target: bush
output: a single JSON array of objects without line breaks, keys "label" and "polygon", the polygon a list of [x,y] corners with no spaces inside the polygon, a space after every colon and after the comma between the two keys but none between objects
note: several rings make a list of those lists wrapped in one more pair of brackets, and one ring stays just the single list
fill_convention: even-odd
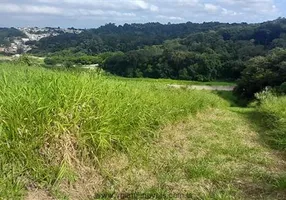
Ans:
[{"label": "bush", "polygon": [[286,82],[285,82],[281,84],[279,88],[279,92],[284,93],[282,94],[286,94]]},{"label": "bush", "polygon": [[286,56],[286,50],[280,48],[273,50],[270,54],[265,57],[260,56],[250,59],[245,70],[242,73],[242,77],[238,80],[238,85],[235,90],[236,94],[244,98],[252,99],[255,93],[262,91],[265,87],[269,86],[278,89],[279,92],[279,85],[282,90],[283,88],[283,84],[286,80],[286,64],[285,60]]}]

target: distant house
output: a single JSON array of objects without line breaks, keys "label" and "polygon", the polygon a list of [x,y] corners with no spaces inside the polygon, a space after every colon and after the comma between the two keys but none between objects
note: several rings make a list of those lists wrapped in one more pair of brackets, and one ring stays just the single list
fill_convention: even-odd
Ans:
[{"label": "distant house", "polygon": [[5,48],[1,47],[0,48],[0,52],[5,52]]}]

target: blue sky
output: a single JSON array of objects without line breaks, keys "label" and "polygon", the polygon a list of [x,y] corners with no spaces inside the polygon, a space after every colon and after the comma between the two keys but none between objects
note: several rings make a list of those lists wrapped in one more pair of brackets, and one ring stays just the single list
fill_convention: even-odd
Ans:
[{"label": "blue sky", "polygon": [[48,26],[59,27],[73,27],[84,28],[97,27],[110,22],[118,24],[131,23],[159,22],[164,23],[170,22],[173,23],[178,23],[190,21],[193,22],[216,21],[225,22],[260,22],[286,16],[286,0],[0,0],[0,26],[10,27],[35,26],[43,27]]}]

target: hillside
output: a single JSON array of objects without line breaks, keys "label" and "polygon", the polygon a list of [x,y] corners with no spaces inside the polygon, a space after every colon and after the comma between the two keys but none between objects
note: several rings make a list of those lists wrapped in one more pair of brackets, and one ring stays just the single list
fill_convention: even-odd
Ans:
[{"label": "hillside", "polygon": [[135,195],[135,198],[163,198],[188,197],[208,199],[285,199],[285,135],[285,97],[276,97],[260,94],[260,104],[250,108],[237,107],[235,99],[230,92],[214,92],[178,89],[168,87],[166,83],[144,80],[133,80],[109,77],[89,71],[55,70],[21,64],[0,64],[0,147],[1,154],[0,197],[4,199],[91,199],[96,198],[107,199]]},{"label": "hillside", "polygon": [[231,24],[215,22],[201,23],[162,24],[158,23],[136,24],[126,24],[117,26],[113,24],[107,24],[98,28],[81,30],[53,28],[35,29],[37,33],[44,29],[43,38],[38,41],[26,42],[25,50],[32,48],[30,53],[45,57],[45,64],[50,67],[59,66],[68,68],[86,65],[95,65],[113,75],[134,78],[146,78],[203,81],[227,81],[239,83],[235,93],[242,98],[253,99],[256,92],[262,91],[265,87],[269,86],[281,93],[285,92],[283,85],[286,81],[285,55],[286,39],[286,18],[279,18],[275,20],[256,24],[238,23]]},{"label": "hillside", "polygon": [[108,51],[125,51],[136,50],[145,46],[162,44],[166,40],[173,39],[181,37],[185,37],[192,33],[203,32],[213,30],[217,30],[223,27],[228,28],[235,27],[239,28],[244,27],[255,27],[255,25],[237,24],[228,24],[213,22],[200,24],[188,22],[187,23],[177,24],[162,24],[158,23],[136,24],[126,24],[117,26],[113,24],[107,24],[96,29],[88,29],[77,35],[75,34],[66,34],[54,37],[51,37],[43,39],[36,44],[37,48],[31,52],[40,53],[45,53],[58,51],[70,48],[75,48],[75,51],[79,51],[91,54],[92,53],[100,53]]},{"label": "hillside", "polygon": [[[233,24],[213,22],[198,24],[189,22],[180,24],[162,24],[158,23],[136,24],[126,24],[122,26],[117,26],[110,24],[94,29],[89,29],[85,30],[79,34],[62,34],[58,36],[43,38],[35,44],[37,46],[31,52],[38,55],[44,55],[46,64],[52,66],[57,65],[69,67],[76,65],[82,65],[97,64],[106,71],[114,75],[137,78],[163,78],[181,80],[204,81],[238,81],[239,85],[238,94],[244,98],[253,98],[255,92],[261,91],[264,87],[269,86],[277,88],[286,81],[286,73],[283,62],[285,53],[286,41],[286,19],[280,18],[276,20],[257,24],[249,24],[245,23]],[[265,66],[261,63],[256,62],[259,60],[269,60],[270,65],[265,65],[266,71],[255,71],[254,66],[260,65]],[[259,73],[263,78],[256,82],[256,78],[252,77],[254,81],[249,81],[250,77],[246,77],[247,72],[253,70],[257,76]],[[279,74],[282,76],[278,78],[271,77],[272,81],[268,81],[266,70],[270,70],[273,74]],[[274,55],[277,56],[278,63],[270,58]],[[249,89],[249,91],[241,92]]]},{"label": "hillside", "polygon": [[13,28],[0,28],[0,48],[2,44],[3,45],[8,45],[12,42],[15,37],[25,37],[25,34],[17,29]]},{"label": "hillside", "polygon": [[269,48],[285,46],[284,36],[286,32],[285,26],[286,22],[285,18],[281,18],[276,20],[257,24],[237,23],[231,24],[227,23],[211,22],[199,24],[190,22],[178,24],[162,24],[158,23],[136,24],[126,24],[117,26],[113,24],[107,24],[96,29],[88,29],[79,34],[65,34],[54,37],[44,38],[35,45],[38,47],[31,52],[45,54],[49,52],[55,52],[70,48],[77,52],[83,52],[89,54],[95,54],[110,51],[121,51],[125,52],[142,48],[146,46],[163,44],[164,41],[179,38],[187,38],[192,39],[188,36],[198,33],[216,32],[223,40],[236,42],[241,41],[248,41],[253,40],[255,45],[263,45]]}]

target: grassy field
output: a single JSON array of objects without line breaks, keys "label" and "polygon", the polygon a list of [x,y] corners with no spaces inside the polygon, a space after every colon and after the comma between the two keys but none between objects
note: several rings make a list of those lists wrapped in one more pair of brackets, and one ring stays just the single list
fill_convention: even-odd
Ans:
[{"label": "grassy field", "polygon": [[110,78],[118,80],[128,81],[135,82],[151,83],[164,84],[171,84],[188,85],[199,85],[216,86],[234,86],[237,85],[233,82],[218,81],[214,82],[205,82],[193,81],[179,80],[165,79],[161,79],[143,78],[128,78],[113,76],[110,77]]},{"label": "grassy field", "polygon": [[285,151],[286,149],[286,96],[282,97],[275,97],[271,96],[271,97],[264,100],[261,105],[258,111],[258,113],[262,116],[260,119],[260,123],[264,129],[265,130],[263,136],[264,138],[273,148]]},{"label": "grassy field", "polygon": [[[106,77],[93,72],[76,72],[49,70],[44,68],[10,64],[0,64],[0,190],[0,199],[107,199],[125,197],[130,200],[132,194],[136,193],[135,199],[151,197],[155,199],[175,199],[175,197],[191,197],[201,199],[285,199],[286,180],[284,152],[284,148],[275,148],[263,137],[264,133],[272,134],[261,123],[259,113],[270,113],[278,121],[268,120],[268,123],[275,122],[275,126],[270,130],[277,130],[281,136],[285,126],[285,110],[278,109],[284,105],[285,98],[277,98],[263,101],[259,108],[247,108],[237,107],[236,99],[228,92],[191,91],[174,89],[150,80],[131,81],[127,79]],[[278,103],[272,105],[270,101]]]}]

